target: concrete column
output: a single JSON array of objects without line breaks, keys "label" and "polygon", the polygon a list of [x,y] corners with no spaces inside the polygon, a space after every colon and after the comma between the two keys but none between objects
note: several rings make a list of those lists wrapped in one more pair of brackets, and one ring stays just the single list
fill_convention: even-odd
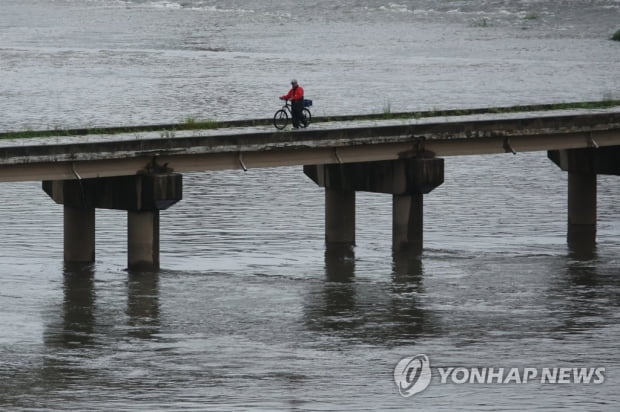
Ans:
[{"label": "concrete column", "polygon": [[404,251],[417,254],[422,253],[423,243],[423,193],[412,193],[414,194],[393,195],[393,249],[395,253],[404,252]]},{"label": "concrete column", "polygon": [[355,244],[355,191],[351,190],[344,190],[325,188],[325,239],[327,247],[353,247]]},{"label": "concrete column", "polygon": [[567,240],[569,244],[590,245],[594,245],[596,240],[597,200],[597,179],[595,173],[581,173],[568,171],[568,217]]},{"label": "concrete column", "polygon": [[138,271],[155,271],[159,270],[160,263],[159,258],[159,231],[160,221],[159,210],[153,210],[151,211],[128,211],[128,269]]},{"label": "concrete column", "polygon": [[64,205],[64,261],[70,263],[84,262],[91,263],[95,260],[95,208],[77,208]]}]

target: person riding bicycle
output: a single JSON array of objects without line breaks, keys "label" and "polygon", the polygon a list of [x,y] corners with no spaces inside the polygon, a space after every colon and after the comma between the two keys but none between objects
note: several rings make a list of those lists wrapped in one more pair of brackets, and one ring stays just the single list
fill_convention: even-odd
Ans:
[{"label": "person riding bicycle", "polygon": [[304,92],[303,88],[299,85],[296,79],[291,80],[292,87],[286,95],[280,96],[281,100],[291,100],[291,109],[293,128],[299,128],[300,122],[304,122],[304,125],[307,125],[307,121],[305,119],[303,115],[304,102]]}]

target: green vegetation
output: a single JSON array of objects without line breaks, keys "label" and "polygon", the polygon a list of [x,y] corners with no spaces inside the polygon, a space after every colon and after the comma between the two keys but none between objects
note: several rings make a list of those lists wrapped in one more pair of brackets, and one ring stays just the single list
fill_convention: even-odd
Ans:
[{"label": "green vegetation", "polygon": [[201,120],[203,121],[199,121],[194,124],[192,129],[216,129],[220,127],[221,127],[221,123],[218,122],[214,120]]},{"label": "green vegetation", "polygon": [[[199,121],[188,117],[184,123],[113,127],[104,128],[100,127],[75,129],[27,130],[0,133],[0,139],[14,139],[74,136],[83,136],[93,134],[105,134],[109,135],[134,133],[159,132],[161,138],[175,138],[181,131],[239,127],[268,126],[272,125],[272,118],[228,121],[220,121],[209,120]],[[501,107],[443,110],[434,108],[428,111],[404,112],[393,112],[391,103],[387,100],[383,107],[382,113],[321,117],[317,116],[312,119],[314,123],[323,122],[375,120],[392,119],[417,119],[433,117],[477,115],[496,113],[509,113],[574,109],[595,109],[616,107],[620,108],[620,100],[614,99],[610,92],[601,101],[530,105],[524,105]]]},{"label": "green vegetation", "polygon": [[618,30],[617,30],[611,38],[611,40],[618,41],[620,41],[620,29]]},{"label": "green vegetation", "polygon": [[221,123],[214,120],[207,119],[205,120],[197,120],[191,117],[187,117],[184,124],[183,130],[213,129],[221,127]]},{"label": "green vegetation", "polygon": [[391,102],[390,101],[386,99],[383,106],[383,117],[386,118],[391,118],[392,116]]}]

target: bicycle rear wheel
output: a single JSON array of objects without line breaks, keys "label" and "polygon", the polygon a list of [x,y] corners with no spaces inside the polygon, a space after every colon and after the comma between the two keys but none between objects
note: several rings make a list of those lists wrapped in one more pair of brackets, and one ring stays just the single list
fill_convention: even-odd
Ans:
[{"label": "bicycle rear wheel", "polygon": [[282,109],[279,109],[274,115],[273,122],[275,127],[278,129],[284,129],[289,122],[289,117],[286,111]]},{"label": "bicycle rear wheel", "polygon": [[303,127],[307,127],[310,123],[311,117],[311,113],[309,109],[305,108],[302,111],[304,118],[303,122],[302,120],[302,125]]}]

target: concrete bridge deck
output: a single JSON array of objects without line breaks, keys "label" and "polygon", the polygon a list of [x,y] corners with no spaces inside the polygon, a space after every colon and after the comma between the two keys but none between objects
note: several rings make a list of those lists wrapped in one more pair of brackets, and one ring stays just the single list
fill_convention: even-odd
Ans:
[{"label": "concrete bridge deck", "polygon": [[19,181],[28,180],[88,178],[133,175],[140,172],[155,161],[173,171],[179,172],[318,164],[365,162],[415,157],[417,153],[426,152],[438,156],[467,155],[569,149],[620,145],[620,108],[497,114],[416,119],[382,120],[347,122],[316,123],[306,130],[277,131],[271,126],[165,132],[153,132],[78,136],[70,137],[64,136],[0,141],[0,181]]}]

